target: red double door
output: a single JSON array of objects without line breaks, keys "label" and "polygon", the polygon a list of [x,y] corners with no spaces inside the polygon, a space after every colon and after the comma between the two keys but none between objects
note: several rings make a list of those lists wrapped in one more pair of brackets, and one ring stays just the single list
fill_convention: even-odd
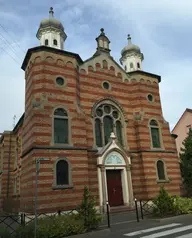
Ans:
[{"label": "red double door", "polygon": [[122,187],[121,174],[121,170],[106,170],[107,184],[108,197],[108,201],[110,206],[119,206],[123,205],[123,200]]}]

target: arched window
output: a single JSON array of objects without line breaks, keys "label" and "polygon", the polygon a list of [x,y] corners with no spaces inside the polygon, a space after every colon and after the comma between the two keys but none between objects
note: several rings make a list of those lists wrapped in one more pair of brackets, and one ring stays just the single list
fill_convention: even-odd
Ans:
[{"label": "arched window", "polygon": [[133,63],[131,61],[130,66],[130,68],[133,68]]},{"label": "arched window", "polygon": [[55,39],[54,38],[53,43],[56,47],[57,45],[57,40]]},{"label": "arched window", "polygon": [[48,39],[46,39],[45,42],[45,46],[48,46]]},{"label": "arched window", "polygon": [[64,108],[59,108],[54,111],[54,142],[57,143],[62,143],[67,144],[69,143],[68,128],[68,116],[66,110],[62,109]]},{"label": "arched window", "polygon": [[102,141],[101,126],[101,120],[100,119],[96,119],[95,122],[95,132],[96,142],[97,146],[102,147]]},{"label": "arched window", "polygon": [[159,148],[161,147],[160,138],[159,127],[157,121],[153,120],[150,121],[150,126],[151,136],[152,144],[153,148]]},{"label": "arched window", "polygon": [[116,121],[116,131],[118,140],[121,145],[123,144],[122,131],[122,125],[120,121]]},{"label": "arched window", "polygon": [[165,171],[164,162],[160,160],[158,160],[157,163],[157,168],[158,180],[166,180]]},{"label": "arched window", "polygon": [[140,63],[137,63],[137,68],[141,69],[140,68]]},{"label": "arched window", "polygon": [[118,109],[114,106],[110,104],[105,103],[98,106],[95,111],[95,137],[96,145],[99,147],[101,147],[107,144],[108,143],[110,138],[111,132],[114,132],[120,144],[123,145],[123,132],[122,134],[123,128],[122,119],[122,115]]},{"label": "arched window", "polygon": [[127,71],[127,66],[125,64],[125,71]]},{"label": "arched window", "polygon": [[56,165],[56,185],[69,185],[70,181],[69,180],[69,165],[67,161],[65,160],[59,160]]}]

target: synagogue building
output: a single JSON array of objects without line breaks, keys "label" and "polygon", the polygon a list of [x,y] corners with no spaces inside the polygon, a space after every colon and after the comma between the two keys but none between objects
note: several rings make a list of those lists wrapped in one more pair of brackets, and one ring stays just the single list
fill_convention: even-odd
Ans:
[{"label": "synagogue building", "polygon": [[181,178],[178,158],[175,141],[175,135],[170,133],[169,123],[164,119],[159,92],[160,76],[144,70],[142,64],[144,56],[139,47],[132,43],[131,35],[128,35],[128,44],[120,51],[120,61],[116,62],[112,57],[109,38],[102,27],[97,37],[95,53],[84,61],[78,53],[66,51],[65,44],[67,37],[63,24],[54,17],[54,9],[50,8],[49,17],[41,21],[36,35],[41,45],[28,49],[22,65],[25,75],[25,109],[24,113],[12,131],[4,131],[0,139],[0,190],[1,208],[28,213],[33,213],[34,209],[36,178],[38,172],[38,210],[42,212],[55,212],[59,210],[71,210],[81,203],[84,187],[87,186],[96,198],[98,208],[102,211],[107,201],[112,209],[116,207],[128,208],[132,206],[135,198],[147,200],[154,198],[158,194],[160,186],[164,185],[170,194],[176,195],[180,194]]}]

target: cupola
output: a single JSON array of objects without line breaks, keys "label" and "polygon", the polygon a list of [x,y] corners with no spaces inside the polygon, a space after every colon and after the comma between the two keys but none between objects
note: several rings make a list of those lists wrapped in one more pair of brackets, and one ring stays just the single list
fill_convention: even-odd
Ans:
[{"label": "cupola", "polygon": [[43,19],[40,24],[39,28],[37,32],[37,37],[40,41],[40,45],[43,45],[59,49],[63,50],[64,48],[64,41],[66,40],[67,36],[65,32],[64,33],[64,28],[61,22],[54,18],[54,12],[52,7],[51,6],[49,13],[49,18]]},{"label": "cupola", "polygon": [[144,58],[143,54],[142,54],[140,49],[139,46],[136,45],[132,43],[130,34],[129,36],[128,34],[128,45],[124,47],[122,51],[121,52],[122,58],[121,56],[120,62],[123,66],[126,72],[136,71],[138,70],[142,70],[142,62]]}]

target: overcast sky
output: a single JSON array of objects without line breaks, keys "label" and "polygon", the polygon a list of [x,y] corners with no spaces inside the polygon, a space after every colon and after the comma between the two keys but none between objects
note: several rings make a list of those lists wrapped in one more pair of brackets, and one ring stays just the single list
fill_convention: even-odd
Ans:
[{"label": "overcast sky", "polygon": [[127,34],[130,33],[132,37],[132,42],[140,46],[144,56],[143,70],[156,74],[162,75],[162,82],[160,83],[161,97],[164,117],[170,124],[171,129],[186,108],[191,108],[191,102],[192,76],[191,72],[192,66],[192,49],[191,45],[192,27],[192,0],[187,0],[183,1],[177,0],[172,1],[168,0],[100,0],[37,0],[7,0],[0,0],[0,110],[0,132],[7,130],[12,130],[14,121],[12,117],[16,116],[16,123],[24,111],[24,73],[21,69],[21,65],[28,48],[38,46],[39,42],[36,38],[36,34],[40,21],[44,18],[48,17],[49,7],[54,7],[55,17],[63,23],[68,37],[65,44],[65,50],[74,52],[79,54],[84,61],[95,53],[96,45],[95,39],[98,35],[102,26],[111,42],[111,55],[119,62],[121,49],[127,44]]}]

